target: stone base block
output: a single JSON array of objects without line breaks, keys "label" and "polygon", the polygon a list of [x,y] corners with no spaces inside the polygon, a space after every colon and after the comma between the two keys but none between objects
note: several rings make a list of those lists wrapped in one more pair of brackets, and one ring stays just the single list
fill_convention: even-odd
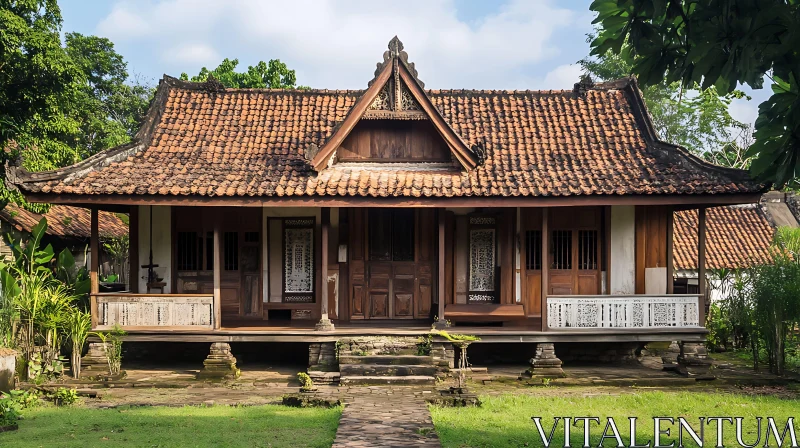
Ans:
[{"label": "stone base block", "polygon": [[333,372],[339,370],[337,358],[337,353],[336,344],[332,342],[326,342],[324,343],[315,343],[309,344],[309,351],[308,370],[322,371],[327,372]]},{"label": "stone base block", "polygon": [[700,342],[679,342],[680,353],[677,358],[677,363],[684,366],[709,367],[712,365],[713,361],[708,355],[708,353],[704,343]]},{"label": "stone base block", "polygon": [[550,343],[541,343],[537,345],[534,357],[529,360],[531,366],[526,372],[532,377],[563,377],[564,373],[562,367],[562,361],[556,355],[554,349],[554,344]]},{"label": "stone base block", "polygon": [[335,330],[334,325],[330,319],[324,318],[323,317],[315,326],[315,330],[318,331],[331,331]]},{"label": "stone base block", "polygon": [[16,360],[17,352],[13,350],[4,348],[0,348],[0,392],[7,392],[14,389],[16,385],[15,378],[16,380]]},{"label": "stone base block", "polygon": [[216,380],[235,379],[239,377],[240,371],[236,366],[236,359],[231,353],[230,345],[227,343],[212,343],[210,353],[204,362],[204,366],[198,374],[198,379]]},{"label": "stone base block", "polygon": [[109,370],[107,351],[107,346],[103,343],[89,343],[87,354],[81,358],[81,371],[94,373],[103,372],[108,372]]}]

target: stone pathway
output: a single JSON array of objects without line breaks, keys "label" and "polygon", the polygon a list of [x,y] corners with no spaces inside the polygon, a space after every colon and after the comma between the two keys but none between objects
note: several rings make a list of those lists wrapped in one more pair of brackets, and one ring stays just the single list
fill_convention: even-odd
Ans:
[{"label": "stone pathway", "polygon": [[432,448],[441,446],[438,437],[435,432],[425,398],[430,391],[422,391],[416,388],[377,388],[369,388],[371,393],[352,396],[347,398],[334,443],[332,448],[359,447],[421,447]]}]

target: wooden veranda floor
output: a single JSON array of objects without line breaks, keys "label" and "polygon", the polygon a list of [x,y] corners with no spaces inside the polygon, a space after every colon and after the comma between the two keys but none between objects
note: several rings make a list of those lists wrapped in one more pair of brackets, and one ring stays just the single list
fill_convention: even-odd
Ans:
[{"label": "wooden veranda floor", "polygon": [[[132,331],[126,337],[127,341],[216,342],[332,342],[346,337],[367,336],[421,336],[431,333],[431,325],[423,321],[390,321],[334,322],[335,330],[327,332],[315,331],[315,321],[295,321],[227,320],[223,318],[220,330],[150,330]],[[543,332],[533,327],[516,327],[456,325],[447,330],[451,333],[467,334],[479,336],[482,342],[507,343],[568,342],[601,342],[698,340],[703,340],[707,331],[702,328],[621,329],[617,328],[552,330]]]}]

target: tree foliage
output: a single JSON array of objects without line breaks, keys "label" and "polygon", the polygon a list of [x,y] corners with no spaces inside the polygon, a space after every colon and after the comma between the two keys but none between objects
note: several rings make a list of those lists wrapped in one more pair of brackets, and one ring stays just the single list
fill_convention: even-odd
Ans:
[{"label": "tree foliage", "polygon": [[[55,0],[22,0],[13,2],[0,1],[0,113],[0,158],[3,166],[9,158],[22,157],[24,167],[31,171],[52,169],[72,164],[103,149],[127,142],[133,136],[152,96],[153,88],[138,80],[130,78],[124,61],[108,39],[67,32],[63,43],[60,35],[62,22],[60,10]],[[20,195],[7,190],[3,182],[0,186],[0,202],[25,203]]]},{"label": "tree foliage", "polygon": [[[715,159],[714,154],[718,149],[738,142],[749,129],[747,125],[736,120],[728,112],[732,100],[747,97],[743,92],[736,90],[724,95],[718,94],[714,86],[704,89],[694,82],[687,89],[678,82],[663,81],[642,86],[642,94],[653,121],[654,127],[662,140],[682,146],[702,157]],[[634,73],[636,58],[629,58],[622,56],[630,52],[626,43],[621,52],[608,51],[595,57],[587,57],[577,62],[593,77],[602,81],[608,81],[628,76]],[[589,41],[596,39],[596,34],[589,34]]]},{"label": "tree foliage", "polygon": [[249,66],[246,72],[235,72],[239,63],[238,59],[232,59],[225,58],[217,68],[209,71],[205,66],[200,70],[199,74],[190,78],[185,72],[179,77],[184,80],[190,80],[196,82],[204,82],[211,76],[222,83],[226,88],[296,88],[296,78],[295,71],[287,68],[286,64],[277,59],[272,59],[268,63],[261,61],[254,66]]},{"label": "tree foliage", "polygon": [[735,91],[740,83],[756,89],[762,88],[765,76],[772,80],[772,96],[759,106],[759,115],[755,125],[754,142],[747,154],[755,156],[750,168],[754,175],[782,186],[800,173],[800,58],[796,50],[800,47],[800,4],[794,1],[766,0],[708,0],[698,1],[676,0],[595,0],[589,9],[598,13],[595,23],[599,24],[601,31],[592,43],[592,55],[600,56],[611,51],[634,63],[633,71],[645,86],[677,82],[684,86],[700,85],[704,89],[713,87],[723,96]]}]

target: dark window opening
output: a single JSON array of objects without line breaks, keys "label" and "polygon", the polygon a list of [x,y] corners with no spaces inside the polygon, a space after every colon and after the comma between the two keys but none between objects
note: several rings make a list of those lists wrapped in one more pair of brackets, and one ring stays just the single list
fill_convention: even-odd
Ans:
[{"label": "dark window opening", "polygon": [[206,270],[213,270],[214,264],[214,232],[206,232],[205,244],[206,246]]},{"label": "dark window opening", "polygon": [[239,255],[238,232],[224,232],[224,252],[223,250],[224,259],[223,266],[225,271],[234,271],[238,270],[239,260]]},{"label": "dark window opening", "polygon": [[394,210],[378,209],[370,209],[369,214],[369,259],[375,261],[415,261],[415,211],[411,209],[398,209]]},{"label": "dark window opening", "polygon": [[541,251],[542,245],[542,234],[540,230],[527,230],[525,239],[526,247],[526,270],[541,270],[542,266],[542,255]]},{"label": "dark window opening", "polygon": [[578,269],[585,270],[597,270],[597,258],[598,232],[594,230],[587,231],[578,231]]},{"label": "dark window opening", "polygon": [[257,243],[259,240],[259,232],[245,232],[244,237],[244,242],[247,243]]},{"label": "dark window opening", "polygon": [[552,232],[552,251],[553,259],[552,268],[558,270],[568,270],[572,269],[572,231],[566,230],[557,230]]},{"label": "dark window opening", "polygon": [[201,240],[195,232],[177,232],[177,255],[176,253],[177,270],[188,271],[199,270],[201,265],[202,255],[202,249]]}]

